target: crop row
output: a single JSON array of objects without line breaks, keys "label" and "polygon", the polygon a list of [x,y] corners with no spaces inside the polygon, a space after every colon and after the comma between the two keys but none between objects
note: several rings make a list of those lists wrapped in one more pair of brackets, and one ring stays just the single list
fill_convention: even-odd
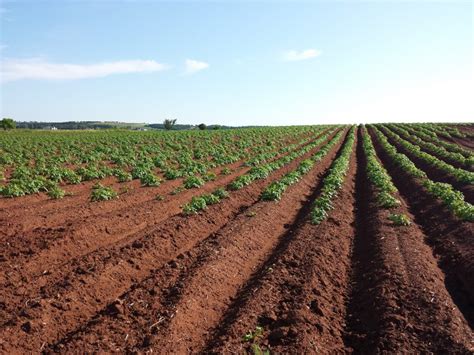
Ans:
[{"label": "crop row", "polygon": [[409,152],[432,167],[439,170],[444,172],[452,176],[457,182],[465,184],[474,184],[474,173],[464,170],[465,169],[456,168],[449,164],[439,159],[432,155],[421,150],[419,146],[413,144],[402,138],[397,134],[392,131],[384,126],[379,126],[386,135]]},{"label": "crop row", "polygon": [[[366,160],[366,168],[367,178],[374,188],[376,195],[377,203],[379,207],[387,209],[393,209],[398,207],[402,203],[394,196],[398,191],[392,181],[390,176],[386,170],[378,160],[377,157],[376,152],[371,139],[364,126],[362,129],[362,145]],[[408,217],[403,214],[392,214],[388,216],[396,225],[408,225],[410,222]]]},{"label": "crop row", "polygon": [[327,139],[332,131],[321,136],[317,139],[313,141],[309,144],[300,149],[271,162],[261,165],[253,167],[245,174],[238,177],[227,186],[228,189],[232,191],[238,190],[250,184],[254,181],[258,179],[264,179],[268,177],[272,172],[282,167],[297,158],[305,154],[320,144]]},{"label": "crop row", "polygon": [[330,150],[341,138],[343,131],[339,131],[332,139],[310,158],[305,160],[294,170],[288,173],[279,180],[271,183],[270,185],[265,188],[261,195],[261,200],[271,201],[280,200],[282,195],[290,185],[292,185],[299,181],[302,177],[310,171],[314,165],[327,155]]},{"label": "crop row", "polygon": [[396,126],[404,128],[412,134],[414,134],[425,141],[435,144],[442,147],[449,152],[461,154],[467,160],[467,164],[473,165],[474,160],[474,154],[470,150],[462,148],[462,147],[454,143],[450,143],[445,141],[441,139],[433,132],[428,130],[422,126],[418,124],[405,124]]},{"label": "crop row", "polygon": [[329,169],[327,176],[323,179],[321,191],[317,199],[313,202],[311,214],[311,220],[313,224],[319,224],[327,218],[329,211],[333,208],[332,201],[338,193],[342,186],[349,167],[350,159],[355,139],[355,130],[356,126],[352,126],[348,134],[345,142],[340,152],[340,154],[334,161]]},{"label": "crop row", "polygon": [[418,146],[423,150],[444,160],[447,162],[453,162],[465,167],[468,168],[474,163],[474,155],[469,158],[465,158],[462,154],[448,151],[441,145],[439,143],[439,139],[436,144],[425,140],[417,136],[416,133],[398,125],[387,125],[388,128],[392,130],[406,140],[407,140]]},{"label": "crop row", "polygon": [[[319,145],[329,137],[333,132],[333,130],[324,134],[309,144],[298,150],[269,163],[254,167],[249,170],[249,172],[236,178],[236,179],[226,186],[227,190],[232,191],[238,190],[253,183],[255,180],[267,178],[271,173],[310,151],[312,149]],[[206,207],[211,204],[217,203],[216,199],[210,199],[208,195],[204,194],[205,195],[196,196],[192,197],[191,201],[183,206],[183,212],[186,214],[196,213],[207,208]],[[337,135],[342,133],[339,132]]]},{"label": "crop row", "polygon": [[416,166],[406,155],[399,153],[395,147],[391,144],[389,142],[385,135],[375,126],[370,126],[373,130],[382,148],[387,154],[396,166],[397,166],[403,171],[419,181],[427,190],[429,194],[438,199],[455,215],[462,220],[470,221],[474,221],[474,206],[464,200],[464,196],[461,192],[456,190],[449,184],[445,183],[435,182],[429,179],[424,171],[416,167]]},{"label": "crop row", "polygon": [[[99,180],[109,176],[116,176],[120,183],[139,178],[143,186],[158,186],[161,181],[154,170],[161,169],[164,178],[169,179],[200,174],[205,178],[208,170],[223,164],[228,164],[243,159],[251,159],[257,155],[261,156],[272,151],[285,152],[307,142],[314,133],[322,131],[324,126],[297,129],[289,128],[282,129],[242,130],[206,133],[194,132],[184,134],[176,133],[171,134],[140,132],[144,137],[135,132],[107,132],[103,133],[89,132],[86,136],[82,132],[71,134],[67,132],[45,136],[41,134],[20,132],[15,135],[6,134],[0,137],[0,173],[8,166],[12,172],[6,185],[0,186],[0,193],[10,198],[43,191],[60,191],[59,185],[64,183],[77,184],[82,181]],[[288,144],[296,138],[301,139],[296,143]],[[82,152],[78,157],[72,152]],[[54,195],[61,197],[62,193]],[[45,137],[44,141],[39,139]]]},{"label": "crop row", "polygon": [[465,138],[466,136],[465,134],[461,132],[457,129],[453,127],[450,127],[445,125],[429,123],[425,123],[423,124],[419,124],[423,127],[437,134],[438,135],[448,138],[456,137],[457,138]]}]

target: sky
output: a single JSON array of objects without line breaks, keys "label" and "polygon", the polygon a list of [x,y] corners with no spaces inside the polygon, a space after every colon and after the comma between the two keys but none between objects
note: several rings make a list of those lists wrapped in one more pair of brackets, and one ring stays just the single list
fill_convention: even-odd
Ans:
[{"label": "sky", "polygon": [[0,0],[0,115],[20,121],[47,121],[54,122],[75,120],[159,123],[166,118],[175,118],[182,124],[265,125],[289,125],[399,121],[404,122],[427,121],[460,122],[474,121],[474,85],[473,24],[474,6],[472,1],[293,1],[193,1],[109,0],[15,1]]}]

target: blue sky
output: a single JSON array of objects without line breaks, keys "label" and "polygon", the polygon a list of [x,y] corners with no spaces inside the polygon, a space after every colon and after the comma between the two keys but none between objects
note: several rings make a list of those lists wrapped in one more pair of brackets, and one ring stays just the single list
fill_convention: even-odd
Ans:
[{"label": "blue sky", "polygon": [[235,125],[272,125],[391,121],[474,121],[473,6],[472,1],[429,2],[425,1],[265,2],[219,2],[105,1],[4,1],[0,2],[1,36],[1,116],[23,121],[97,120],[158,123],[167,118],[177,118],[180,123],[215,123]]}]

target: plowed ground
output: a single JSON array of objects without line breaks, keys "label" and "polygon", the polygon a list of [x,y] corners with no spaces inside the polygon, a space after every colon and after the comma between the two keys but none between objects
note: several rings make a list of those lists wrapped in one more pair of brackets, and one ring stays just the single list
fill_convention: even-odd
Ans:
[{"label": "plowed ground", "polygon": [[[193,196],[224,186],[247,170],[238,163],[232,165],[233,175],[223,176],[199,190],[190,190],[176,196],[169,194],[180,182],[167,182],[157,188],[135,188],[115,201],[92,203],[87,201],[87,185],[78,186],[76,195],[57,202],[36,196],[14,199],[1,199],[0,268],[0,353],[150,352],[159,353],[256,353],[267,350],[278,353],[377,353],[472,353],[474,346],[474,233],[472,223],[460,222],[427,194],[423,187],[393,165],[374,140],[379,159],[393,177],[405,213],[414,222],[408,227],[396,227],[387,219],[389,212],[376,207],[375,193],[366,176],[364,156],[359,132],[343,188],[333,201],[334,208],[320,225],[310,224],[309,213],[332,161],[339,155],[342,141],[300,181],[289,187],[279,202],[263,202],[258,198],[266,186],[297,167],[302,160],[314,154],[318,147],[269,176],[231,194],[228,198],[196,215],[183,216],[180,207]],[[164,202],[153,199],[158,192],[166,196]]]}]

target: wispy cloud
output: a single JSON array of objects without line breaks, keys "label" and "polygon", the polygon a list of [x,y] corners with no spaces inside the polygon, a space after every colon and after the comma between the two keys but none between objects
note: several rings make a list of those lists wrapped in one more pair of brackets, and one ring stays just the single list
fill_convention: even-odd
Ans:
[{"label": "wispy cloud", "polygon": [[209,66],[209,64],[208,63],[190,59],[186,59],[185,64],[185,70],[187,74],[192,74],[197,72],[208,68]]},{"label": "wispy cloud", "polygon": [[300,61],[309,59],[317,57],[321,55],[321,51],[314,49],[307,49],[301,51],[291,50],[284,53],[283,58],[284,61]]},{"label": "wispy cloud", "polygon": [[98,63],[94,64],[82,64],[52,63],[42,59],[34,58],[32,59],[8,59],[3,62],[1,66],[1,81],[5,82],[25,79],[40,80],[69,80],[104,77],[116,74],[154,72],[165,70],[167,66],[152,60],[130,60]]}]

